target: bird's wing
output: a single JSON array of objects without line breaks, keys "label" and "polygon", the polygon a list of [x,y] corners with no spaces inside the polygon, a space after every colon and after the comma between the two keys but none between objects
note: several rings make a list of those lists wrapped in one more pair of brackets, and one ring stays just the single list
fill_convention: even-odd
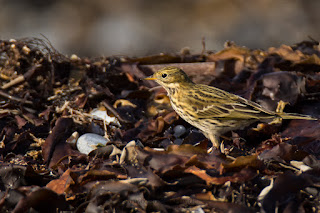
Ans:
[{"label": "bird's wing", "polygon": [[245,119],[243,118],[251,119],[265,119],[272,118],[276,113],[263,108],[259,105],[251,101],[245,99],[241,97],[227,92],[216,88],[203,85],[197,85],[198,89],[196,90],[198,91],[196,95],[194,93],[187,96],[184,98],[188,99],[190,110],[194,112],[192,113],[200,119],[207,118],[214,118],[237,119]]}]

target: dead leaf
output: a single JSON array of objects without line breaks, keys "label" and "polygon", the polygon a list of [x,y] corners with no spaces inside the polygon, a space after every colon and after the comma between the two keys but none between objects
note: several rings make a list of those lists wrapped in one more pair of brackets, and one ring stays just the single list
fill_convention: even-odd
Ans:
[{"label": "dead leaf", "polygon": [[72,176],[70,174],[73,172],[69,169],[68,169],[61,175],[59,179],[57,179],[53,180],[46,185],[46,187],[57,193],[58,195],[62,194],[67,193],[70,191],[70,185],[76,184],[75,183],[75,181],[74,181]]},{"label": "dead leaf", "polygon": [[221,185],[227,182],[228,181],[235,183],[242,183],[250,180],[257,176],[257,172],[252,169],[248,168],[249,167],[244,168],[238,172],[235,173],[231,176],[212,177],[206,173],[206,170],[202,170],[194,166],[193,166],[186,169],[185,172],[193,174],[199,177],[205,181],[206,181],[207,185]]}]

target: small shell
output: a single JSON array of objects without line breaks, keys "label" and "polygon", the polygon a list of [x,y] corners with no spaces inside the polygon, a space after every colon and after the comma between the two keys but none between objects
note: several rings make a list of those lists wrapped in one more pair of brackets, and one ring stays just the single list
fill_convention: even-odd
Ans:
[{"label": "small shell", "polygon": [[77,141],[77,148],[81,153],[88,154],[92,151],[96,149],[99,145],[101,146],[105,146],[109,140],[99,135],[91,133],[87,133],[83,135],[79,137],[79,138]]},{"label": "small shell", "polygon": [[95,119],[103,120],[108,126],[111,123],[115,124],[119,126],[121,126],[117,118],[115,117],[113,117],[109,116],[105,110],[101,110],[97,108],[93,109],[90,113]]},{"label": "small shell", "polygon": [[76,147],[76,144],[79,137],[79,133],[78,132],[74,132],[66,141],[68,143],[74,148]]}]

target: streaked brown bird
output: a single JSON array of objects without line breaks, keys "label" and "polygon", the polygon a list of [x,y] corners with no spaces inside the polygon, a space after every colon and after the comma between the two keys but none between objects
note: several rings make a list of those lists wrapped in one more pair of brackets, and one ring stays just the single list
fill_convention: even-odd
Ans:
[{"label": "streaked brown bird", "polygon": [[182,118],[189,123],[201,130],[208,139],[210,139],[214,146],[219,148],[220,144],[219,140],[219,136],[229,131],[243,128],[257,121],[272,123],[279,123],[283,119],[295,119],[318,120],[307,115],[303,115],[291,113],[286,113],[282,112],[283,108],[275,112],[264,108],[258,104],[249,100],[214,87],[201,84],[196,84],[191,81],[184,71],[176,67],[166,67],[156,72],[145,80],[154,80],[162,86],[164,87],[168,94],[173,108],[178,114]]}]

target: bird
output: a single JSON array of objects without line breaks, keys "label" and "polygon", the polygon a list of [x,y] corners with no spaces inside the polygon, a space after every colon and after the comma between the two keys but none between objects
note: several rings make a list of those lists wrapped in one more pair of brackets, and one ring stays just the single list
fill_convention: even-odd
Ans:
[{"label": "bird", "polygon": [[258,121],[271,124],[277,123],[281,123],[282,119],[295,119],[318,120],[310,116],[293,113],[288,113],[282,112],[285,104],[281,103],[276,111],[269,110],[254,102],[237,95],[228,92],[215,87],[202,84],[193,83],[186,73],[181,68],[170,66],[159,70],[149,77],[145,78],[145,80],[153,80],[162,86],[167,92],[172,107],[180,117],[193,126],[199,129],[212,143],[218,150],[220,146],[220,136],[227,132],[239,129],[242,129]]}]

